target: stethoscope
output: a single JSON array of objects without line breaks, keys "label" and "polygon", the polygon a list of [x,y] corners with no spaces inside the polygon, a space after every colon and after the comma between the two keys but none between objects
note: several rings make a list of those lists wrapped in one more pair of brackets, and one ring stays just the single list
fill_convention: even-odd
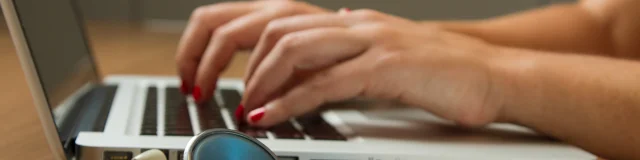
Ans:
[{"label": "stethoscope", "polygon": [[[183,158],[185,160],[264,160],[275,160],[277,159],[274,153],[263,144],[256,139],[234,130],[224,129],[213,129],[202,132],[190,139],[184,151]],[[148,150],[134,157],[133,160],[167,160],[163,152],[159,150]]]}]

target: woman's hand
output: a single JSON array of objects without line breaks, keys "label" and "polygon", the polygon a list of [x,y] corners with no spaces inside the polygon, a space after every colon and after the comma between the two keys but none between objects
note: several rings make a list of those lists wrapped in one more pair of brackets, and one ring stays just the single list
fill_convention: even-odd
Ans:
[{"label": "woman's hand", "polygon": [[200,7],[193,12],[189,23],[179,44],[178,51],[176,58],[180,77],[182,81],[181,91],[186,94],[191,92],[196,102],[203,102],[209,100],[216,86],[217,79],[229,62],[236,50],[240,49],[253,48],[256,44],[263,31],[269,22],[276,19],[291,16],[306,14],[311,14],[327,12],[326,10],[300,2],[288,1],[252,1],[250,2],[230,2]]},{"label": "woman's hand", "polygon": [[251,124],[261,126],[270,126],[313,110],[323,103],[343,100],[358,97],[395,100],[411,105],[420,107],[444,118],[469,126],[480,126],[500,118],[502,92],[491,70],[490,59],[495,53],[494,47],[477,39],[418,24],[412,21],[369,10],[360,10],[347,13],[304,15],[282,18],[269,22],[254,51],[249,68],[243,102],[249,112],[246,120]]}]

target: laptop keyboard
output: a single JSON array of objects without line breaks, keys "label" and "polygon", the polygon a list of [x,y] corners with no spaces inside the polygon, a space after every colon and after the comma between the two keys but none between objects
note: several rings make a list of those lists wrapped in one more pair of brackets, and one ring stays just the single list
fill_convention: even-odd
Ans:
[{"label": "laptop keyboard", "polygon": [[[223,102],[216,102],[214,98],[208,103],[195,106],[201,131],[217,128],[234,128],[250,136],[257,138],[269,138],[269,134],[273,139],[293,139],[302,140],[306,139],[317,140],[337,140],[344,141],[348,139],[339,133],[334,127],[324,120],[319,112],[308,114],[268,128],[259,128],[253,127],[241,122],[237,122],[232,113],[237,109],[241,99],[241,95],[237,90],[229,89],[219,89],[219,96]],[[169,136],[193,136],[194,133],[188,107],[188,103],[185,96],[184,97],[177,87],[169,87],[165,89],[165,96],[164,135]],[[158,87],[149,87],[147,93],[143,120],[140,135],[158,135],[158,91]],[[235,126],[228,126],[223,117],[223,112],[227,112],[232,118],[226,118]]]}]

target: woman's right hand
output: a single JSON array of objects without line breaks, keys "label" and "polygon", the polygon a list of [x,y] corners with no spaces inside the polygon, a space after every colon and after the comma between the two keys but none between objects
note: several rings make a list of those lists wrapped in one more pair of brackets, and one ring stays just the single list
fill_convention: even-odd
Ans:
[{"label": "woman's right hand", "polygon": [[[232,2],[220,3],[197,8],[192,14],[188,24],[179,43],[178,50],[176,57],[179,75],[182,81],[181,91],[185,94],[191,93],[195,100],[199,103],[209,100],[215,89],[218,78],[220,74],[227,66],[236,50],[252,48],[256,45],[262,33],[270,22],[276,19],[292,16],[307,14],[313,14],[329,12],[328,10],[307,4],[302,2],[288,1],[283,0],[279,1],[254,1]],[[250,64],[257,59],[256,54],[252,54],[250,60]],[[249,69],[255,68],[257,66],[249,66]]]}]

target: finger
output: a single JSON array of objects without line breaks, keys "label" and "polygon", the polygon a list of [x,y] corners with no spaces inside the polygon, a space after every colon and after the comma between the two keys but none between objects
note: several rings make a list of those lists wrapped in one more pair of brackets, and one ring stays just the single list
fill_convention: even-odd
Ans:
[{"label": "finger", "polygon": [[257,68],[245,92],[245,107],[250,110],[265,102],[270,95],[274,93],[286,83],[293,75],[294,71],[299,70],[312,70],[318,68],[323,68],[356,56],[365,51],[369,46],[370,42],[352,30],[340,28],[318,28],[289,34],[281,39],[271,52],[264,59]]},{"label": "finger", "polygon": [[324,14],[304,15],[291,17],[280,19],[270,22],[261,36],[259,41],[254,51],[249,60],[249,65],[245,73],[245,82],[249,82],[254,74],[256,68],[264,58],[273,48],[279,39],[281,39],[285,34],[313,28],[332,27],[347,27],[377,21],[384,19],[383,16],[376,12],[369,10],[360,10],[351,13],[348,9],[341,9],[338,14]]},{"label": "finger", "polygon": [[250,48],[256,43],[268,22],[274,19],[281,17],[289,16],[296,12],[288,12],[272,10],[260,10],[234,20],[216,30],[213,35],[212,40],[207,49],[204,53],[197,70],[195,85],[199,92],[193,91],[194,99],[198,102],[203,102],[209,100],[214,89],[219,75],[229,63],[234,54],[237,49]]},{"label": "finger", "polygon": [[341,7],[338,11],[338,14],[346,14],[352,11],[348,8],[344,7],[342,9]]},{"label": "finger", "polygon": [[290,33],[313,28],[332,27],[352,27],[358,25],[380,21],[385,21],[391,19],[387,16],[376,11],[364,9],[351,12],[348,8],[343,8],[339,10],[338,14],[323,14],[305,15],[285,18],[276,20],[269,23],[269,24],[261,36],[259,42],[249,60],[249,65],[245,73],[245,84],[246,86],[254,74],[255,70],[265,57],[273,48],[278,40],[283,36]]},{"label": "finger", "polygon": [[252,75],[255,69],[258,65],[269,52],[275,45],[279,39],[286,34],[298,31],[305,30],[313,28],[332,27],[346,27],[343,17],[342,19],[339,15],[333,14],[315,14],[313,15],[303,15],[280,19],[270,22],[261,36],[259,41],[256,47],[250,57],[249,61],[249,65],[245,73],[245,82],[249,82]]},{"label": "finger", "polygon": [[193,86],[198,65],[205,49],[209,41],[210,36],[217,27],[235,18],[248,13],[253,10],[253,6],[248,2],[228,2],[226,3],[200,7],[194,11],[178,45],[178,50],[176,55],[176,59],[179,75],[183,82],[184,91],[188,92]]},{"label": "finger", "polygon": [[292,117],[299,116],[305,113],[312,111],[324,103],[329,102],[333,102],[360,96],[364,90],[366,82],[368,79],[367,72],[363,71],[363,61],[357,58],[335,66],[317,74],[311,79],[293,88],[283,96],[275,99],[271,101],[264,106],[250,111],[247,117],[247,122],[253,125],[265,127],[271,126],[282,122]]}]

